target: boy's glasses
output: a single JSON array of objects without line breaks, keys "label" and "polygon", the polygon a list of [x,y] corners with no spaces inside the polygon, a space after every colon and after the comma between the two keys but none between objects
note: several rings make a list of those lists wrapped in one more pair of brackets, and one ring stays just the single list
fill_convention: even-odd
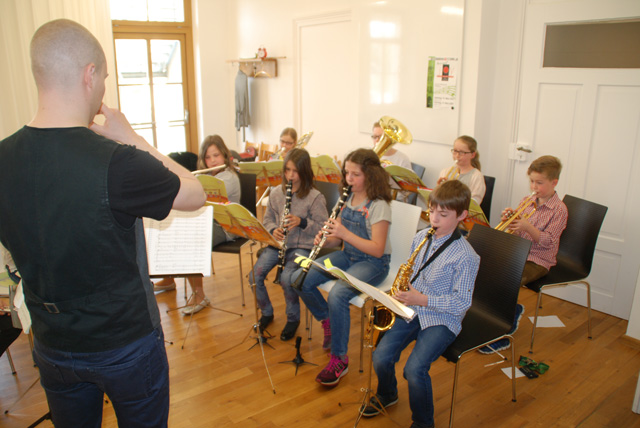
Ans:
[{"label": "boy's glasses", "polygon": [[460,155],[464,155],[473,153],[474,152],[466,151],[460,151],[455,149],[451,149],[451,153],[454,154]]}]

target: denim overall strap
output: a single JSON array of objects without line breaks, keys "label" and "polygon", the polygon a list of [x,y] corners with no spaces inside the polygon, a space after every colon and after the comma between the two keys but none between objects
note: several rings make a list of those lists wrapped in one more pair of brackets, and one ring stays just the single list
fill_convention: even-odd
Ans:
[{"label": "denim overall strap", "polygon": [[[346,226],[352,233],[359,237],[370,240],[371,236],[367,230],[366,222],[369,214],[369,209],[373,201],[369,200],[364,206],[356,210],[352,209],[347,204],[343,209],[341,215],[342,224]],[[375,263],[389,263],[390,256],[386,254],[379,258],[368,255],[359,250],[352,245],[344,241],[344,252],[346,253],[353,263],[360,261],[369,261]]]}]

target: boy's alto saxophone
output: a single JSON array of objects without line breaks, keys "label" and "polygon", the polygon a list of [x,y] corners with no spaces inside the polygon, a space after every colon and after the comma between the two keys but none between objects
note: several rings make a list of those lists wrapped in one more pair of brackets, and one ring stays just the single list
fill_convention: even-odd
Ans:
[{"label": "boy's alto saxophone", "polygon": [[286,259],[285,259],[287,247],[286,245],[288,236],[288,229],[286,226],[286,218],[290,213],[291,204],[292,198],[292,181],[288,181],[286,188],[285,204],[281,219],[281,223],[280,226],[283,230],[284,238],[281,247],[279,251],[279,257],[276,274],[275,278],[273,282],[280,285],[280,279],[285,263]]},{"label": "boy's alto saxophone", "polygon": [[[335,220],[343,207],[351,191],[351,186],[344,186],[342,195],[334,208],[328,220]],[[312,260],[316,259],[326,240],[327,230],[325,225],[322,229],[322,236],[320,242],[313,247],[307,259]],[[302,290],[302,286],[312,263],[309,263],[304,266],[302,271],[296,280],[292,283],[292,287],[298,290]]]},{"label": "boy's alto saxophone", "polygon": [[[399,269],[390,291],[388,295],[395,296],[400,291],[408,291],[411,278],[413,274],[413,267],[417,256],[426,243],[431,240],[436,231],[434,228],[430,228],[424,238],[419,244],[410,256],[406,263],[402,264]],[[385,306],[381,305],[374,306],[375,315],[374,320],[374,328],[381,331],[385,331],[391,328],[395,321],[395,314]]]}]

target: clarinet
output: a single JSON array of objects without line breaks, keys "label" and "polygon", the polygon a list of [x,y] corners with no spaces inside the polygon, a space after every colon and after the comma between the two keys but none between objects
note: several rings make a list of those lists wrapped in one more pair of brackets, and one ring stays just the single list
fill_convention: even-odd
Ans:
[{"label": "clarinet", "polygon": [[287,248],[286,244],[288,235],[288,229],[285,222],[287,217],[290,213],[291,204],[292,198],[292,183],[293,182],[289,181],[286,186],[286,193],[284,210],[282,214],[281,223],[281,227],[283,230],[284,238],[282,242],[281,248],[279,250],[279,258],[277,268],[276,276],[273,282],[280,285],[280,279],[285,263],[285,256]]},{"label": "clarinet", "polygon": [[[329,218],[331,220],[336,219],[347,199],[351,191],[351,186],[345,186],[343,189],[342,194],[338,202],[334,208]],[[325,224],[321,230],[322,236],[320,242],[314,246],[308,257],[309,260],[314,260],[316,259],[326,240],[327,236],[327,229]],[[303,269],[297,279],[292,283],[292,287],[298,290],[302,290],[302,286],[305,280],[312,263],[308,263]]]}]

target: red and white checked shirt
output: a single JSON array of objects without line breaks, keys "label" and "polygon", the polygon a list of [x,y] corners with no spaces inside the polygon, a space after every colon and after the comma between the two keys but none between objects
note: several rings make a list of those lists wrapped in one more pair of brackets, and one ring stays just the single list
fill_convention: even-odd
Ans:
[{"label": "red and white checked shirt", "polygon": [[[568,211],[565,205],[559,198],[557,192],[544,204],[539,206],[528,220],[534,227],[540,231],[540,237],[539,242],[535,242],[529,234],[525,232],[514,232],[514,234],[532,241],[532,245],[527,260],[549,269],[556,264],[556,257],[558,250],[560,237],[567,224]],[[528,213],[533,210],[533,206],[529,206],[523,213]]]}]

